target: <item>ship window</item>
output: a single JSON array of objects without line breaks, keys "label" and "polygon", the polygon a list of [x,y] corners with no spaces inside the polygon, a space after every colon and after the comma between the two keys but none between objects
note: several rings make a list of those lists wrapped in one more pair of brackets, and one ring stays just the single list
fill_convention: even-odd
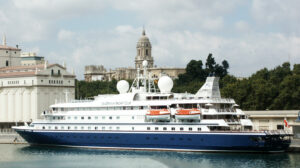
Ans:
[{"label": "ship window", "polygon": [[75,116],[74,119],[77,120],[77,116]]},{"label": "ship window", "polygon": [[132,119],[134,119],[134,116],[132,116]]},{"label": "ship window", "polygon": [[117,116],[116,119],[120,119],[120,116]]},{"label": "ship window", "polygon": [[112,118],[112,116],[109,116],[110,121]]},{"label": "ship window", "polygon": [[134,130],[134,127],[132,127],[132,130]]},{"label": "ship window", "polygon": [[105,116],[102,116],[102,119],[105,119]]},{"label": "ship window", "polygon": [[89,125],[88,130],[91,130],[91,127]]},{"label": "ship window", "polygon": [[81,119],[83,120],[84,118],[82,115]]},{"label": "ship window", "polygon": [[126,110],[126,107],[123,107],[123,110]]},{"label": "ship window", "polygon": [[55,125],[55,129],[58,129],[57,125],[56,127]]},{"label": "ship window", "polygon": [[140,106],[140,109],[143,109],[143,106]]},{"label": "ship window", "polygon": [[48,126],[48,129],[51,129],[51,126]]},{"label": "ship window", "polygon": [[201,128],[199,126],[198,131],[201,131]]},{"label": "ship window", "polygon": [[98,116],[95,116],[96,121],[98,118]]},{"label": "ship window", "polygon": [[102,130],[105,130],[105,127],[102,127]]},{"label": "ship window", "polygon": [[160,128],[156,127],[155,126],[155,130],[158,130]]},{"label": "ship window", "polygon": [[117,130],[121,129],[119,128],[121,127],[116,127]]},{"label": "ship window", "polygon": [[42,129],[45,129],[45,126],[43,126]]},{"label": "ship window", "polygon": [[55,117],[53,117],[53,120],[55,120]]},{"label": "ship window", "polygon": [[84,130],[84,128],[85,127],[81,126],[81,130]]},{"label": "ship window", "polygon": [[99,129],[97,128],[99,127],[95,126],[95,130]]},{"label": "ship window", "polygon": [[182,141],[183,139],[184,138],[180,138],[178,139]]},{"label": "ship window", "polygon": [[172,127],[171,130],[174,131],[175,131],[175,127]]},{"label": "ship window", "polygon": [[192,131],[193,130],[192,127],[189,127],[189,131]]},{"label": "ship window", "polygon": [[163,127],[163,130],[167,130],[167,128],[165,127]]},{"label": "ship window", "polygon": [[88,118],[89,119],[91,119],[90,115]]},{"label": "ship window", "polygon": [[70,120],[71,118],[69,115],[68,119]]},{"label": "ship window", "polygon": [[68,126],[68,130],[72,129],[70,128],[72,127]]},{"label": "ship window", "polygon": [[77,126],[75,126],[74,129],[77,130]]},{"label": "ship window", "polygon": [[182,127],[179,129],[182,131],[185,129]]},{"label": "ship window", "polygon": [[112,127],[110,125],[109,129],[112,130]]},{"label": "ship window", "polygon": [[283,130],[284,128],[284,126],[282,125],[277,125],[277,130]]},{"label": "ship window", "polygon": [[64,128],[62,125],[61,127],[62,131]]}]

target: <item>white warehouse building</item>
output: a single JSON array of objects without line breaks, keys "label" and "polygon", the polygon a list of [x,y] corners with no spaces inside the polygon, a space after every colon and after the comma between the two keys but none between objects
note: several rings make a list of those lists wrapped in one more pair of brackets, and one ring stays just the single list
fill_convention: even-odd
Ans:
[{"label": "white warehouse building", "polygon": [[11,66],[0,68],[0,131],[3,132],[10,129],[12,125],[16,125],[18,123],[30,122],[41,117],[41,113],[49,108],[49,106],[57,102],[64,102],[75,98],[75,77],[74,72],[71,73],[67,71],[66,67],[58,64],[53,64],[47,65],[47,61],[43,64],[27,66]]}]

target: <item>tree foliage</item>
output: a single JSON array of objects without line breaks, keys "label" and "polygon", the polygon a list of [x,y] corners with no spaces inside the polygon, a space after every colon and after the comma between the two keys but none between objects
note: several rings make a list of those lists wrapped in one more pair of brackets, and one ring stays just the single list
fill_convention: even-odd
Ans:
[{"label": "tree foliage", "polygon": [[292,71],[290,67],[290,64],[286,62],[281,65],[273,69],[269,70],[265,68],[258,71],[247,79],[238,80],[229,82],[227,82],[221,90],[222,95],[225,97],[230,97],[234,99],[240,105],[242,109],[249,110],[264,110],[268,109],[273,110],[285,110],[300,109],[300,73],[299,75],[300,64],[295,64]]}]

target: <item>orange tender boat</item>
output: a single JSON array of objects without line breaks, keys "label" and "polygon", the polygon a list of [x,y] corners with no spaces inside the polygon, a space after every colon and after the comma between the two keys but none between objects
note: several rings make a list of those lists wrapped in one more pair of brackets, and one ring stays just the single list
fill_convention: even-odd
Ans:
[{"label": "orange tender boat", "polygon": [[164,120],[170,120],[170,111],[167,109],[151,109],[153,110],[149,110],[146,115],[147,119],[151,119]]},{"label": "orange tender boat", "polygon": [[181,120],[191,119],[194,120],[200,120],[200,115],[201,113],[199,109],[194,108],[192,109],[178,109],[176,114],[175,117],[176,119]]},{"label": "orange tender boat", "polygon": [[197,115],[201,114],[200,110],[195,108],[191,109],[181,109],[177,110],[176,116],[177,115]]}]

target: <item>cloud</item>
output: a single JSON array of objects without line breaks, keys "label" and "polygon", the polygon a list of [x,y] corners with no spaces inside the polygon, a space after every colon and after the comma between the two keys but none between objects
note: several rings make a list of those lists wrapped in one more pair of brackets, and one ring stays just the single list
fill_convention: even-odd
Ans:
[{"label": "cloud", "polygon": [[225,4],[224,0],[203,1],[193,0],[189,1],[175,0],[140,0],[120,1],[114,0],[110,1],[86,0],[15,0],[2,2],[0,8],[0,33],[3,32],[7,35],[9,44],[16,43],[29,50],[35,50],[41,52],[45,58],[51,62],[66,63],[73,66],[79,79],[83,79],[84,66],[92,64],[104,65],[107,69],[119,67],[134,67],[134,59],[136,55],[136,43],[141,36],[142,24],[146,25],[146,32],[151,42],[155,64],[159,66],[172,67],[184,67],[192,59],[200,59],[204,61],[209,53],[213,53],[218,63],[225,59],[230,63],[230,73],[239,76],[247,76],[263,67],[273,67],[289,60],[293,63],[300,63],[299,53],[300,40],[300,15],[297,8],[299,2],[294,0],[283,3],[279,1],[260,1],[254,0],[248,3],[237,0],[228,0]]},{"label": "cloud", "polygon": [[58,33],[58,40],[61,41],[67,41],[74,40],[74,37],[75,33],[71,31],[62,29],[62,31],[61,29]]},{"label": "cloud", "polygon": [[235,23],[235,29],[239,32],[246,33],[250,31],[250,29],[249,24],[245,21],[241,20]]}]

